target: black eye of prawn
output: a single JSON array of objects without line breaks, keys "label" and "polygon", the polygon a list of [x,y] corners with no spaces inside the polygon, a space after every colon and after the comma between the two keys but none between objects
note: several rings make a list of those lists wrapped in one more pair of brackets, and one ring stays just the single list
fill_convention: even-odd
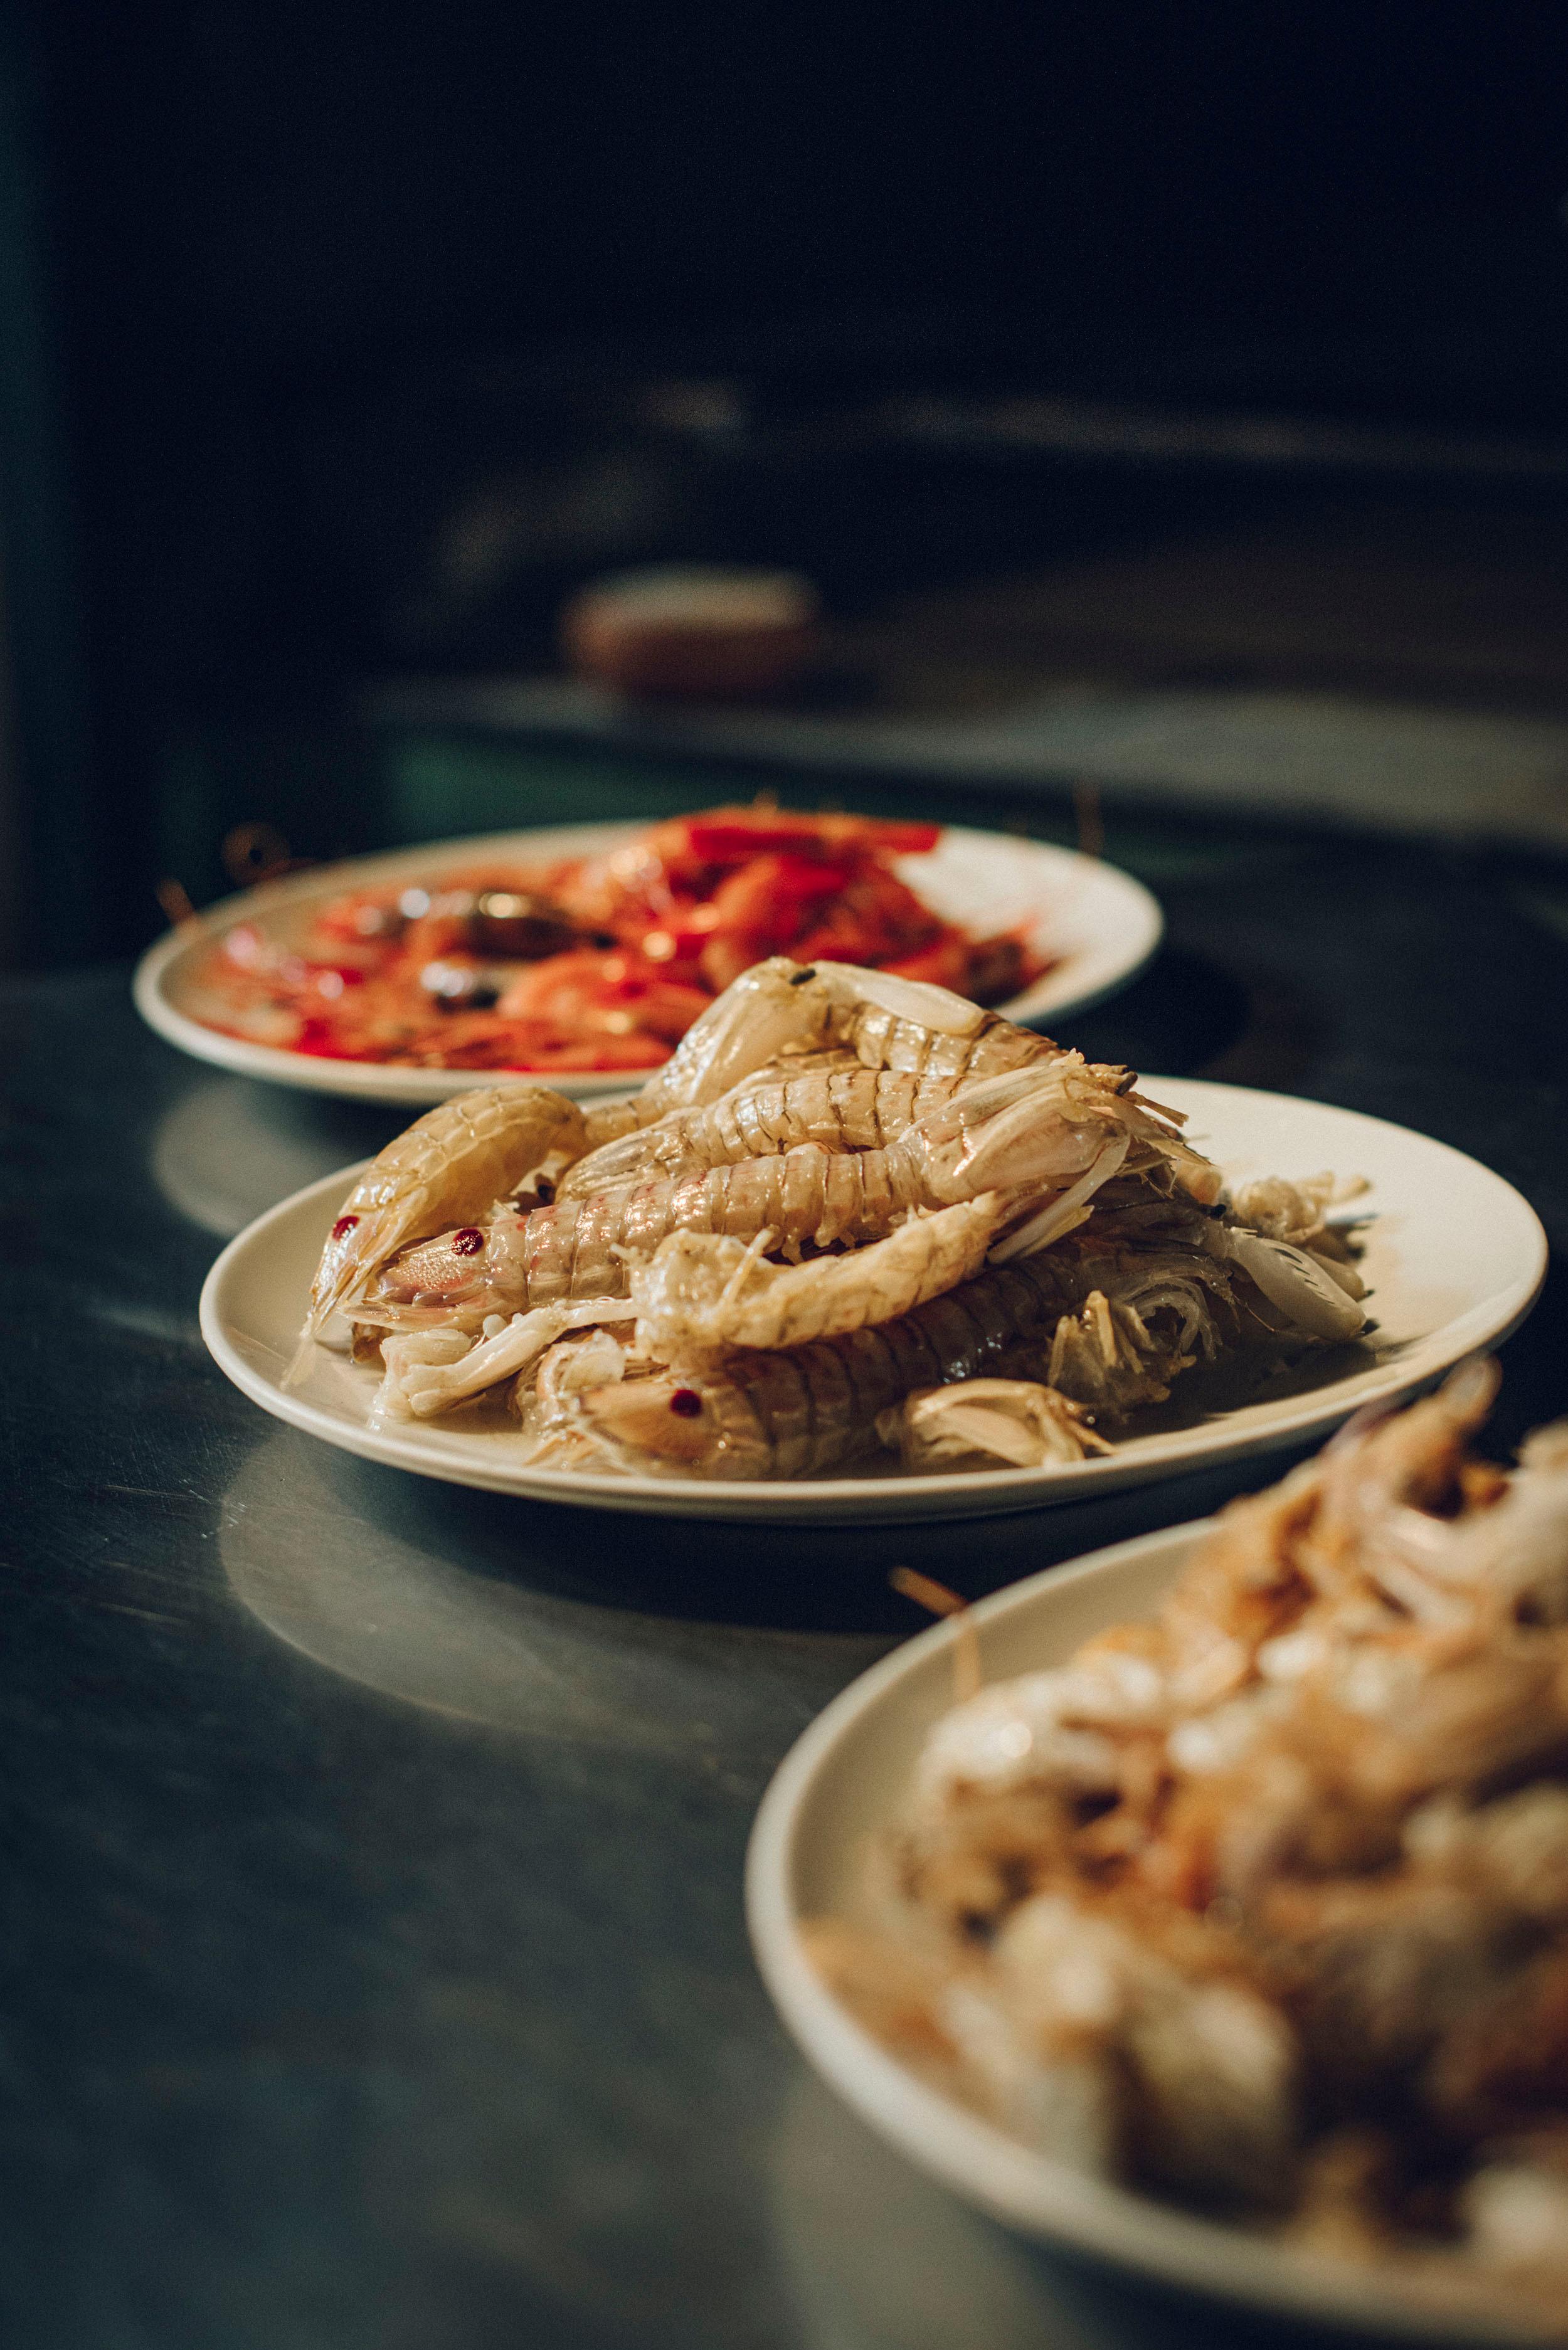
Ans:
[{"label": "black eye of prawn", "polygon": [[815,967],[806,967],[793,975],[787,983],[792,987],[799,987],[814,979],[817,975]]}]

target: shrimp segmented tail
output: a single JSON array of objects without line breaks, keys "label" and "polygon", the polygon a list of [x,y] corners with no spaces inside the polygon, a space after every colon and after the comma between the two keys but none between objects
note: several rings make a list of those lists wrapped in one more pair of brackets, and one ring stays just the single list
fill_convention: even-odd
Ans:
[{"label": "shrimp segmented tail", "polygon": [[799,1073],[786,1065],[746,1080],[713,1103],[668,1114],[646,1128],[630,1128],[589,1151],[565,1174],[556,1195],[565,1200],[627,1183],[664,1179],[786,1151],[807,1142],[838,1152],[887,1148],[918,1119],[950,1100],[961,1080],[950,1076],[924,1079],[912,1074],[867,1068],[852,1055],[802,1055]]},{"label": "shrimp segmented tail", "polygon": [[821,1475],[877,1445],[876,1419],[912,1390],[1000,1367],[1022,1340],[1045,1338],[1060,1310],[1026,1269],[1008,1267],[988,1271],[889,1322],[776,1351],[735,1351],[718,1363],[590,1391],[578,1400],[585,1421],[616,1456],[639,1467],[725,1480]]},{"label": "shrimp segmented tail", "polygon": [[1122,1152],[1157,1127],[1072,1055],[966,1086],[882,1150],[835,1153],[815,1143],[658,1183],[568,1199],[523,1218],[501,1216],[483,1231],[459,1232],[408,1248],[388,1267],[373,1303],[402,1311],[441,1303],[472,1315],[526,1309],[566,1296],[625,1293],[625,1256],[648,1256],[673,1232],[721,1234],[745,1243],[767,1230],[774,1253],[882,1242],[914,1211],[937,1211],[996,1191],[1010,1195],[1010,1208],[1072,1185],[1075,1200],[1111,1170],[1106,1137],[1117,1137]]}]

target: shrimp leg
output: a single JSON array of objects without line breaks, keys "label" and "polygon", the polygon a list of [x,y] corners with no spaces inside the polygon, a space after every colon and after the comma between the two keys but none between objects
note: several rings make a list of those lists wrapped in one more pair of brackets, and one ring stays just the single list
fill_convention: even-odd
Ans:
[{"label": "shrimp leg", "polygon": [[388,1419],[431,1419],[525,1371],[569,1330],[630,1317],[620,1301],[589,1300],[571,1305],[546,1307],[516,1316],[490,1336],[471,1344],[453,1328],[389,1337],[383,1347],[385,1376],[370,1417],[372,1425]]},{"label": "shrimp leg", "polygon": [[998,1464],[1019,1467],[1073,1464],[1093,1454],[1107,1455],[1114,1448],[1094,1430],[1082,1407],[1038,1381],[988,1378],[910,1393],[900,1407],[883,1416],[877,1430],[885,1443],[899,1451],[905,1469],[921,1471]]}]

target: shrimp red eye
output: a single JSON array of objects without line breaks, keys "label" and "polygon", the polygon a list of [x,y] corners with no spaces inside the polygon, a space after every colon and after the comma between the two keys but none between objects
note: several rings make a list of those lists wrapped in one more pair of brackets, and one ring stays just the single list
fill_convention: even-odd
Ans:
[{"label": "shrimp red eye", "polygon": [[466,1227],[458,1231],[453,1236],[451,1245],[454,1253],[464,1257],[474,1255],[482,1252],[485,1245],[485,1236],[483,1231],[475,1227]]},{"label": "shrimp red eye", "polygon": [[684,1418],[692,1418],[700,1415],[702,1409],[701,1399],[696,1391],[689,1388],[682,1387],[673,1391],[669,1401],[669,1408],[673,1414]]},{"label": "shrimp red eye", "polygon": [[336,1242],[343,1241],[358,1225],[360,1220],[356,1215],[343,1215],[337,1220],[331,1229],[331,1239]]}]

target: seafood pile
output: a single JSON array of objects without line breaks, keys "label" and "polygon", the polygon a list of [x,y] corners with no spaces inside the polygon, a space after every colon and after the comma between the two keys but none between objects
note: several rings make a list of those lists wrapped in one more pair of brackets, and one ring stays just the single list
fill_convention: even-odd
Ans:
[{"label": "seafood pile", "polygon": [[930,853],[941,837],[939,827],[839,815],[800,815],[762,803],[671,819],[600,857],[444,874],[437,882],[350,891],[320,907],[304,940],[284,941],[253,920],[232,925],[206,963],[206,988],[248,1039],[312,1055],[422,1067],[633,1072],[657,1066],[720,990],[763,956],[787,950],[804,962],[817,955],[880,967],[994,1002],[1007,999],[1049,966],[1013,931],[979,939],[940,918],[908,883],[898,861]]},{"label": "seafood pile", "polygon": [[1568,2331],[1568,1422],[1532,1435],[1509,1474],[1467,1449],[1495,1393],[1495,1366],[1474,1359],[1405,1411],[1365,1414],[1279,1486],[1227,1509],[1154,1616],[1094,1637],[1064,1665],[978,1689],[929,1732],[865,1922],[825,1921],[811,1930],[818,1970],[879,2039],[926,2076],[1040,2149],[1087,2171],[1134,2181],[1345,2259],[1389,2262],[1416,2291]]},{"label": "seafood pile", "polygon": [[300,1359],[347,1322],[357,1357],[382,1366],[378,1417],[425,1419],[502,1395],[511,1403],[528,1460],[566,1467],[752,1479],[823,1475],[877,1457],[912,1470],[1066,1464],[1106,1449],[1115,1432],[1197,1363],[1243,1347],[1268,1362],[1355,1336],[1366,1319],[1349,1241],[1324,1221],[1334,1181],[1253,1183],[1228,1198],[1219,1170],[1181,1139],[1179,1117],[1143,1097],[1131,1070],[1095,1064],[940,987],[863,967],[774,956],[738,975],[633,1100],[586,1110],[543,1085],[502,1084],[460,1097],[422,1118],[373,1162],[343,1206],[318,1265]]}]

